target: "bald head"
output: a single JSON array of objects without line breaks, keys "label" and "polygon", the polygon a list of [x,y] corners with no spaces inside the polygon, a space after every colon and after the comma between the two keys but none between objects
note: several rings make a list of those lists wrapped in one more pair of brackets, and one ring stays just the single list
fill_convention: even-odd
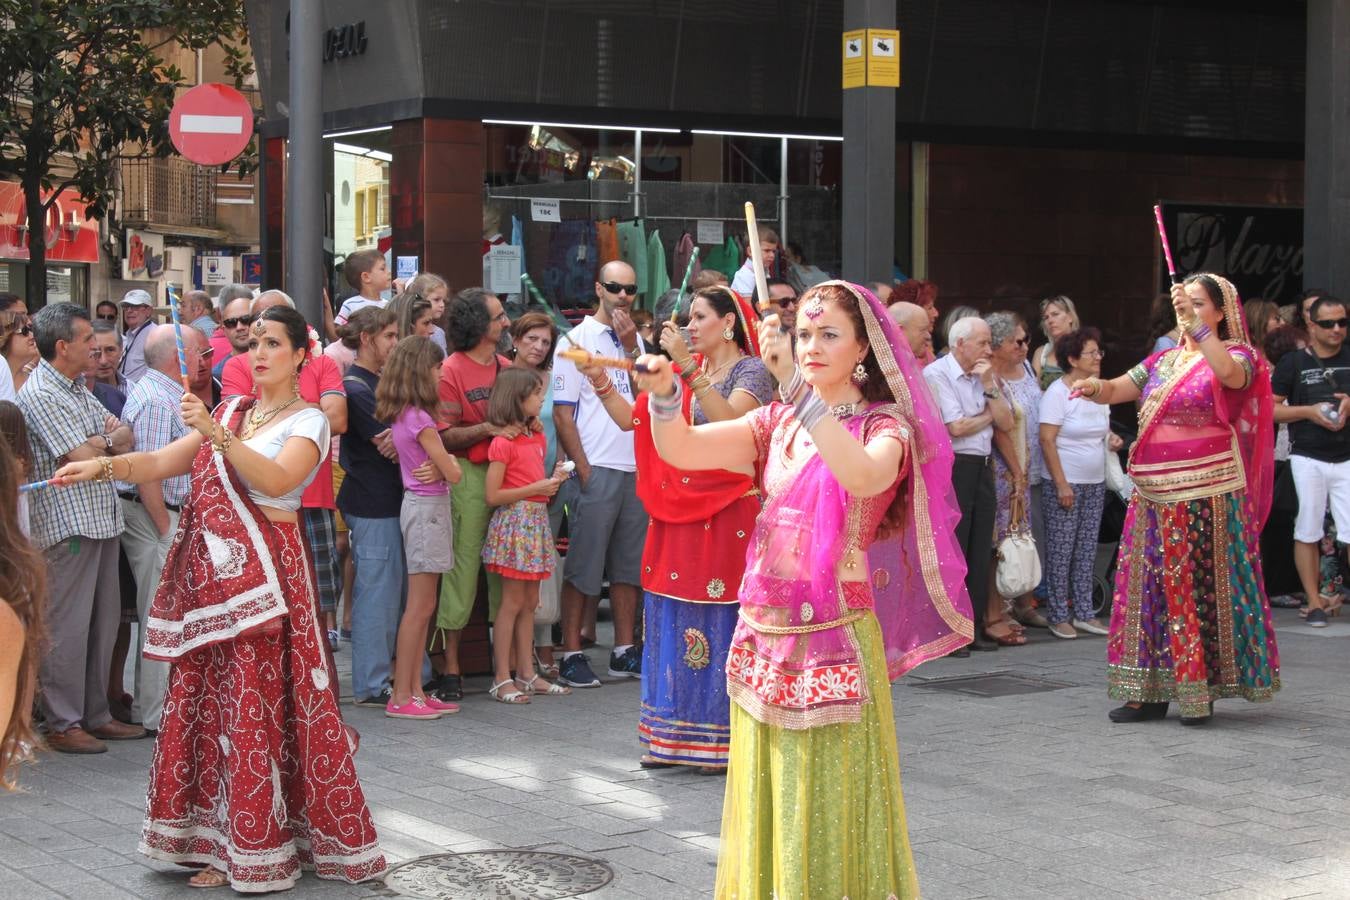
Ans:
[{"label": "bald head", "polygon": [[910,346],[916,357],[923,358],[931,349],[931,320],[926,310],[922,307],[906,301],[902,301],[889,305],[888,312],[892,319],[903,331]]},{"label": "bald head", "polygon": [[[147,366],[176,379],[181,375],[177,355],[177,345],[175,329],[172,325],[155,325],[145,343],[144,356]],[[192,358],[199,355],[206,345],[205,335],[198,329],[185,326],[182,331],[186,355],[191,367]]]},{"label": "bald head", "polygon": [[294,302],[286,293],[280,290],[273,289],[262,293],[252,302],[252,314],[256,317],[267,309],[277,306],[286,306],[294,309]]}]

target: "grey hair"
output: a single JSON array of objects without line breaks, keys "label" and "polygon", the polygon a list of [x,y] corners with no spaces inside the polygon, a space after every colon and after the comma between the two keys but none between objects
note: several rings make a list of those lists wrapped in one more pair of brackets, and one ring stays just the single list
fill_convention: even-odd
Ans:
[{"label": "grey hair", "polygon": [[958,343],[973,337],[973,332],[980,326],[985,325],[984,320],[977,315],[964,317],[950,324],[948,335],[948,347],[954,347]]},{"label": "grey hair", "polygon": [[92,328],[95,335],[111,333],[112,334],[117,334],[118,330],[116,323],[101,319],[96,319],[91,321]]},{"label": "grey hair", "polygon": [[[944,338],[948,346],[951,346],[955,339],[953,332],[956,323],[967,318],[978,318],[979,312],[973,307],[962,305],[952,309],[943,321],[942,327]],[[969,336],[966,332],[962,336]]]},{"label": "grey hair", "polygon": [[50,362],[56,355],[58,341],[70,342],[74,340],[76,320],[90,321],[90,313],[82,307],[66,301],[42,307],[31,319],[34,340],[42,358]]},{"label": "grey hair", "polygon": [[295,309],[295,304],[291,297],[283,291],[278,289],[270,289],[259,294],[253,298],[254,306],[260,301],[266,298],[274,296],[279,298],[288,308]]},{"label": "grey hair", "polygon": [[995,311],[984,316],[984,320],[989,327],[991,334],[991,346],[996,347],[1001,345],[1016,332],[1017,328],[1023,325],[1021,317],[1015,313],[1006,311]]},{"label": "grey hair", "polygon": [[235,283],[221,288],[215,299],[215,305],[217,310],[222,312],[229,303],[237,299],[253,299],[253,290],[246,285]]},{"label": "grey hair", "polygon": [[659,324],[671,318],[672,313],[681,295],[680,288],[671,288],[665,292],[658,298],[654,308],[654,321]]}]

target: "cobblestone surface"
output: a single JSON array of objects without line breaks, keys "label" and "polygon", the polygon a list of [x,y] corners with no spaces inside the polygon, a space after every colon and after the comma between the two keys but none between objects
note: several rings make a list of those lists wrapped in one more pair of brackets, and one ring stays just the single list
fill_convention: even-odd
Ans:
[{"label": "cobblestone surface", "polygon": [[[1269,705],[1222,702],[1210,727],[1180,728],[1176,718],[1132,727],[1107,722],[1102,638],[1056,641],[1034,630],[1029,646],[929,664],[893,688],[910,831],[924,896],[930,900],[1045,898],[1350,898],[1350,624],[1313,632],[1290,611],[1276,611],[1285,690]],[[385,849],[393,862],[435,853],[512,847],[542,849],[599,858],[617,875],[595,898],[693,898],[711,895],[724,781],[685,770],[646,772],[637,767],[637,682],[615,682],[565,698],[538,698],[530,706],[506,706],[486,697],[487,680],[471,680],[462,714],[428,724],[386,719],[379,710],[345,708],[363,737],[358,766]],[[185,885],[184,873],[136,854],[151,745],[147,741],[111,745],[110,753],[89,758],[48,754],[23,773],[24,794],[0,796],[0,900],[200,896]],[[988,698],[933,689],[920,680],[978,673],[1007,672],[1071,685],[1057,690]],[[387,897],[379,885],[346,886],[304,877],[292,897]]]}]

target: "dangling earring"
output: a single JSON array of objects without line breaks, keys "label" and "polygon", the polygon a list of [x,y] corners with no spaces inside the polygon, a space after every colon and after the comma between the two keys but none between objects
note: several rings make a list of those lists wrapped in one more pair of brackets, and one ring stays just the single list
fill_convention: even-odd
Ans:
[{"label": "dangling earring", "polygon": [[734,330],[729,326],[724,328],[721,334],[724,341],[729,342],[734,341],[735,337]]},{"label": "dangling earring", "polygon": [[851,379],[855,385],[862,386],[867,382],[869,375],[864,365],[863,361],[860,360],[853,371]]},{"label": "dangling earring", "polygon": [[292,380],[292,388],[293,394],[298,395],[299,393],[298,375],[298,371],[295,373],[293,373]]}]

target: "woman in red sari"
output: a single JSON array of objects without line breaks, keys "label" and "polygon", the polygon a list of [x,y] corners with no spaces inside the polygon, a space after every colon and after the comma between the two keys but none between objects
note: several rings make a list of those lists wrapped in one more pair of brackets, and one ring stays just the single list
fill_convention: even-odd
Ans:
[{"label": "woman in red sari", "polygon": [[140,851],[148,856],[200,869],[189,881],[196,888],[229,885],[239,892],[264,892],[291,888],[304,867],[323,877],[355,883],[381,875],[386,866],[353,764],[354,745],[341,719],[322,648],[309,561],[297,520],[301,492],[314,476],[330,441],[327,421],[317,407],[299,400],[295,376],[310,352],[304,319],[288,306],[266,310],[252,326],[249,355],[258,397],[225,403],[213,416],[196,396],[184,394],[181,414],[193,432],[159,451],[67,464],[54,476],[64,482],[112,478],[140,484],[191,472],[192,488],[147,622],[146,655],[170,661],[171,673],[151,771]]}]

